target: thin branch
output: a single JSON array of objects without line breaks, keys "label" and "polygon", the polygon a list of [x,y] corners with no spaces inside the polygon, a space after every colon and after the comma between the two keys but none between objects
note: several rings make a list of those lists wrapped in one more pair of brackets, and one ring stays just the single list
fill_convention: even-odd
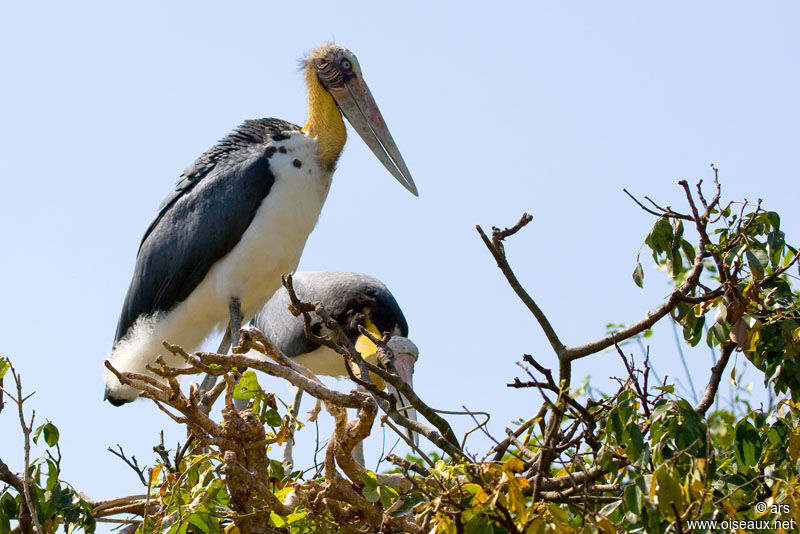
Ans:
[{"label": "thin branch", "polygon": [[17,405],[20,424],[24,435],[24,459],[23,482],[23,497],[27,508],[36,531],[40,534],[45,534],[39,520],[34,501],[31,495],[31,482],[29,477],[30,465],[30,437],[33,430],[33,424],[35,417],[35,410],[31,413],[30,423],[26,425],[23,409],[23,404],[29,397],[23,397],[22,389],[21,377],[12,366],[11,371],[16,385],[17,395],[16,399],[13,399]]},{"label": "thin branch", "polygon": [[660,206],[650,199],[649,197],[645,196],[645,199],[655,206],[658,211],[652,210],[644,205],[626,189],[622,189],[640,208],[648,213],[658,217],[665,217],[681,219],[690,221],[693,220],[689,215],[681,214],[673,211],[670,207],[664,208]]},{"label": "thin branch", "polygon": [[[145,468],[140,468],[136,459],[133,455],[129,460],[123,450],[121,445],[117,444],[118,452],[110,447],[107,448],[107,450],[119,458],[125,463],[132,469],[136,472],[141,482],[145,486],[149,485],[144,475]],[[162,443],[163,441],[163,432],[162,434]]]},{"label": "thin branch", "polygon": [[475,227],[484,243],[489,250],[514,291],[535,317],[546,336],[556,354],[560,354],[564,346],[546,316],[528,293],[524,289],[511,268],[505,256],[502,240],[518,231],[533,219],[527,212],[521,218],[519,222],[510,229],[501,231],[493,227],[493,239],[489,239],[479,224]]},{"label": "thin branch", "polygon": [[728,362],[731,355],[736,347],[735,343],[729,342],[723,344],[720,358],[712,368],[711,376],[700,401],[695,407],[695,411],[702,415],[704,415],[715,400],[722,374]]},{"label": "thin branch", "polygon": [[389,462],[400,467],[405,471],[413,471],[425,477],[429,477],[431,474],[429,470],[418,464],[402,458],[394,454],[390,453],[384,458]]},{"label": "thin branch", "polygon": [[570,361],[578,359],[598,352],[632,337],[650,328],[657,322],[673,310],[684,296],[688,294],[696,285],[703,269],[702,261],[705,253],[705,245],[701,242],[691,271],[685,282],[669,296],[665,302],[653,311],[645,318],[619,331],[614,332],[599,340],[575,347],[565,347],[562,354]]},{"label": "thin branch", "polygon": [[[535,415],[524,422],[515,429],[512,433],[513,437],[518,437],[529,428],[544,416],[547,410],[547,404],[542,404]],[[495,454],[493,458],[494,461],[501,461],[506,451],[511,444],[510,436],[508,436],[493,448],[489,453],[490,455],[493,451]]]}]

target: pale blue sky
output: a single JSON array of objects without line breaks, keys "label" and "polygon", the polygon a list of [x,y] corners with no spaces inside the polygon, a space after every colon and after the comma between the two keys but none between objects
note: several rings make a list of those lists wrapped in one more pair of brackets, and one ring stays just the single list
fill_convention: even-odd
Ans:
[{"label": "pale blue sky", "polygon": [[[287,2],[135,2],[74,2],[0,4],[0,174],[3,186],[0,201],[0,354],[11,357],[23,376],[39,421],[49,418],[61,428],[65,478],[95,499],[140,491],[136,477],[104,448],[117,443],[149,464],[159,428],[167,428],[173,442],[183,434],[146,401],[116,409],[102,402],[102,361],[108,353],[140,237],[183,168],[243,120],[271,115],[302,124],[307,100],[296,62],[311,48],[332,38],[353,50],[421,192],[417,200],[399,186],[352,131],[317,229],[308,241],[300,269],[362,271],[384,279],[400,301],[421,354],[415,377],[416,391],[434,407],[455,410],[463,406],[492,412],[491,432],[502,437],[504,426],[538,407],[537,393],[505,388],[519,371],[515,364],[527,351],[544,363],[554,363],[547,341],[507,286],[475,232],[474,224],[510,226],[527,210],[535,220],[506,246],[517,272],[568,345],[603,335],[605,323],[637,321],[669,292],[664,279],[645,258],[645,290],[631,282],[636,253],[653,221],[623,194],[622,187],[678,207],[683,205],[678,179],[711,178],[709,163],[717,163],[727,200],[764,197],[766,207],[781,212],[789,242],[799,242],[797,149],[800,130],[798,8],[796,3],[674,2],[658,7],[651,3],[436,3],[430,2],[300,4]],[[13,410],[0,413],[0,457],[19,469],[23,450]],[[682,376],[668,326],[656,335],[651,354],[659,373]],[[595,386],[607,387],[606,377],[624,372],[617,356],[606,355],[580,362],[573,376],[592,375]],[[696,385],[706,381],[711,358],[704,348],[689,355]],[[452,418],[460,433],[472,427],[470,419]],[[477,435],[468,448],[484,452],[487,442]]]}]

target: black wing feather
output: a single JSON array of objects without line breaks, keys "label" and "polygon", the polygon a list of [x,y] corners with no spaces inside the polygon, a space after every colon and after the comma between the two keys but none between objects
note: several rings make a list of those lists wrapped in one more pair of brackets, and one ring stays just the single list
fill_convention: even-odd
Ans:
[{"label": "black wing feather", "polygon": [[156,218],[147,229],[140,245],[133,277],[119,319],[115,340],[121,339],[140,316],[168,311],[187,298],[215,263],[234,248],[253,219],[258,208],[271,189],[274,179],[269,167],[269,157],[273,152],[265,150],[269,143],[286,130],[298,131],[298,126],[274,119],[262,119],[247,122],[204,154],[185,171],[174,189],[163,202]]}]

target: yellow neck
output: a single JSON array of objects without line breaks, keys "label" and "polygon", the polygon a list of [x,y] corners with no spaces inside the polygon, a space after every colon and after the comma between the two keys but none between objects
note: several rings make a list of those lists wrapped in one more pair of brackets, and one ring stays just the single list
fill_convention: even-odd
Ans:
[{"label": "yellow neck", "polygon": [[318,80],[316,75],[311,68],[306,68],[305,75],[308,88],[309,116],[302,130],[317,141],[317,152],[324,169],[332,171],[340,155],[346,140],[346,130],[342,116],[331,94],[322,87]]},{"label": "yellow neck", "polygon": [[[377,347],[367,336],[360,335],[355,344],[355,348],[362,356],[366,360],[372,364],[377,365]],[[382,336],[377,327],[370,319],[368,310],[364,310],[366,316],[365,325],[367,330],[375,337],[380,339]],[[373,383],[380,389],[385,389],[385,383],[381,378],[370,372],[370,377]],[[355,375],[360,377],[360,370],[355,363],[351,364]]]}]

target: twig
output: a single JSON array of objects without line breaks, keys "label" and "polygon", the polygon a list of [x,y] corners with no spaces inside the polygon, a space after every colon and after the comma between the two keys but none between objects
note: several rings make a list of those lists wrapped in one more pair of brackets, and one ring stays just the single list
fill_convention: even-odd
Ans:
[{"label": "twig", "polygon": [[634,196],[626,189],[622,189],[641,209],[649,213],[658,217],[666,217],[682,219],[691,221],[692,219],[689,215],[681,214],[673,211],[670,207],[664,208],[660,206],[646,196],[644,198],[652,204],[659,211],[655,211],[645,206]]},{"label": "twig", "polygon": [[736,347],[736,343],[728,342],[722,345],[722,350],[720,358],[712,368],[711,376],[700,401],[695,407],[695,411],[703,416],[715,400],[722,374],[728,362],[731,355]]},{"label": "twig", "polygon": [[408,471],[408,470],[413,471],[427,478],[431,474],[429,470],[418,464],[402,458],[394,454],[389,453],[385,458],[388,461],[402,468],[403,470]]},{"label": "twig", "polygon": [[35,505],[31,493],[31,482],[29,477],[30,465],[30,437],[33,430],[33,425],[35,417],[35,409],[31,414],[30,423],[26,425],[23,409],[23,403],[31,396],[23,397],[22,389],[21,377],[12,366],[11,371],[16,385],[17,397],[11,399],[17,404],[19,420],[24,436],[24,459],[23,482],[23,495],[25,503],[36,531],[40,534],[44,534],[44,532],[38,518]]},{"label": "twig", "polygon": [[510,229],[501,231],[494,227],[491,241],[487,236],[480,225],[475,226],[485,245],[489,250],[514,291],[531,312],[539,323],[555,352],[559,354],[564,347],[546,316],[535,302],[522,286],[510,266],[505,256],[502,240],[514,234],[530,222],[533,218],[525,212],[517,224]]},{"label": "twig", "polygon": [[633,363],[633,355],[629,364],[626,357],[621,348],[617,343],[615,346],[619,355],[622,359],[628,373],[631,381],[636,391],[637,395],[641,401],[645,417],[649,418],[650,414],[649,405],[647,397],[647,389],[646,385],[647,381],[647,366],[645,372],[645,385],[644,390],[640,385],[638,380],[635,375],[636,370]]},{"label": "twig", "polygon": [[[521,434],[545,415],[547,408],[547,404],[542,404],[534,416],[530,418],[517,427],[511,434],[515,437],[519,437]],[[511,442],[510,436],[508,436],[493,448],[488,454],[495,453],[493,460],[496,461],[500,461],[503,457],[508,447],[510,446]]]},{"label": "twig", "polygon": [[[148,483],[144,475],[145,468],[140,468],[136,459],[134,455],[129,460],[123,450],[121,445],[117,444],[118,452],[110,447],[107,448],[107,450],[122,460],[132,469],[136,472],[141,482],[146,487]],[[163,441],[163,432],[162,434],[162,443]]]},{"label": "twig", "polygon": [[685,282],[669,296],[665,302],[650,313],[647,317],[628,327],[613,333],[599,340],[575,347],[565,347],[562,352],[564,357],[571,361],[596,353],[622,341],[630,338],[650,328],[675,308],[682,297],[686,296],[696,285],[703,269],[702,261],[705,255],[705,244],[701,241],[691,270]]}]

